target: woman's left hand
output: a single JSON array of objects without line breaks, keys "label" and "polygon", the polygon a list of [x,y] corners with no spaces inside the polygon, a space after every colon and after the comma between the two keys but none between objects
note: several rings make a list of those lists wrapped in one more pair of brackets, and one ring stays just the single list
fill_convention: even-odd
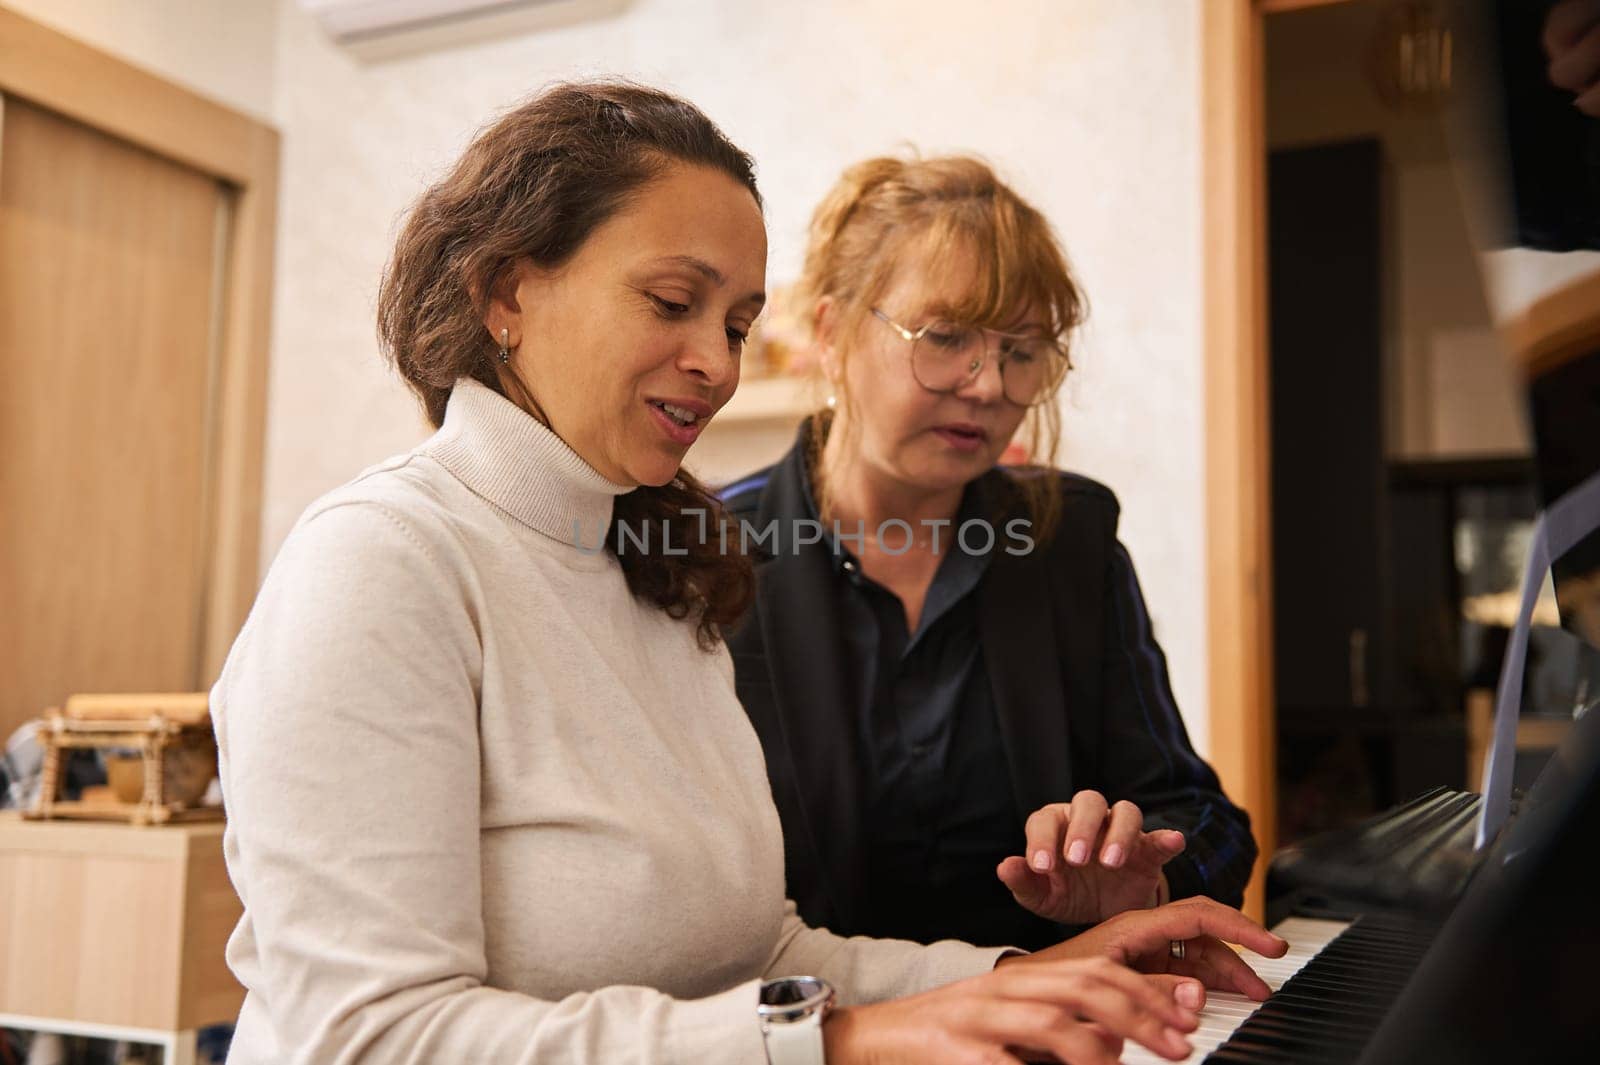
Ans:
[{"label": "woman's left hand", "polygon": [[1070,803],[1049,804],[1032,814],[1026,824],[1027,854],[1005,859],[995,870],[1021,906],[1042,917],[1064,924],[1094,924],[1127,910],[1151,908],[1163,901],[1163,866],[1185,848],[1185,837],[1176,830],[1143,831],[1143,816],[1138,806],[1125,800],[1108,807],[1105,797],[1094,790],[1079,791]]}]

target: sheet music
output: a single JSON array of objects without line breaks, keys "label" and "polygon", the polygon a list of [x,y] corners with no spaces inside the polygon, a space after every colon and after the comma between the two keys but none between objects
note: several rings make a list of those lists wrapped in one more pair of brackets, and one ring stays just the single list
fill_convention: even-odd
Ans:
[{"label": "sheet music", "polygon": [[1508,817],[1520,703],[1531,620],[1544,578],[1552,563],[1600,527],[1600,473],[1595,474],[1548,506],[1536,523],[1523,582],[1520,611],[1506,647],[1497,693],[1493,738],[1486,756],[1484,795],[1475,836],[1475,849],[1481,849],[1491,842]]}]

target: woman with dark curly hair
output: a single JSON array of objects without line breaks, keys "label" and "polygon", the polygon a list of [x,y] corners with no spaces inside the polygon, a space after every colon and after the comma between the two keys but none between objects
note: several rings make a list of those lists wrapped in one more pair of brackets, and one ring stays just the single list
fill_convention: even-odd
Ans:
[{"label": "woman with dark curly hair", "polygon": [[741,1063],[864,1062],[1008,1060],[1004,1046],[1047,1052],[1067,1061],[1107,1061],[1120,1035],[1178,1057],[1200,996],[1197,980],[1143,975],[1115,962],[1165,958],[1170,938],[1209,930],[1276,950],[1275,938],[1228,913],[1180,909],[1140,934],[1080,944],[1080,959],[1052,953],[1002,960],[1003,949],[845,939],[804,925],[783,898],[782,842],[757,740],[739,707],[720,630],[744,610],[753,589],[748,562],[701,532],[717,520],[717,505],[680,466],[686,449],[735,389],[742,341],[763,304],[766,237],[750,161],[689,103],[636,85],[587,83],[553,87],[482,132],[449,174],[420,198],[403,229],[379,300],[382,343],[438,432],[312,504],[285,542],[212,695],[229,819],[224,852],[245,911],[227,958],[247,991],[229,1060],[238,1063]]}]

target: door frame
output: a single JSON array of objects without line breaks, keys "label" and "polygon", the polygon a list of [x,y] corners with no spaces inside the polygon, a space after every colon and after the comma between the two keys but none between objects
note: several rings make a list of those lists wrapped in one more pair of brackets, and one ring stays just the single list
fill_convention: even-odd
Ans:
[{"label": "door frame", "polygon": [[206,574],[197,685],[204,688],[215,678],[256,594],[260,544],[262,473],[280,137],[273,127],[9,10],[0,7],[0,93],[18,97],[211,176],[230,189],[232,209],[224,263],[217,378],[212,410],[196,414],[210,420],[210,466],[207,486]]},{"label": "door frame", "polygon": [[[1264,859],[1276,849],[1276,734],[1274,704],[1267,317],[1264,56],[1265,19],[1269,14],[1344,2],[1348,0],[1201,0],[1204,382],[1208,676],[1210,757],[1228,791],[1251,815],[1254,832]],[[1245,911],[1260,919],[1264,911],[1265,860],[1258,862],[1246,895]]]}]

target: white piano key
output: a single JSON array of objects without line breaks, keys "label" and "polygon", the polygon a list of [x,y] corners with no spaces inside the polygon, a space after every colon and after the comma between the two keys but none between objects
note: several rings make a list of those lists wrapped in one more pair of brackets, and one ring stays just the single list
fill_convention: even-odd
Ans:
[{"label": "white piano key", "polygon": [[[1283,958],[1267,959],[1246,950],[1240,952],[1266,984],[1275,992],[1350,925],[1343,921],[1295,917],[1286,919],[1271,929],[1289,942],[1290,948]],[[1240,994],[1207,990],[1207,1002],[1200,1015],[1200,1027],[1188,1036],[1194,1051],[1179,1065],[1196,1065],[1225,1042],[1262,1005]],[[1136,1044],[1128,1043],[1120,1060],[1123,1065],[1172,1065],[1169,1061]]]}]

